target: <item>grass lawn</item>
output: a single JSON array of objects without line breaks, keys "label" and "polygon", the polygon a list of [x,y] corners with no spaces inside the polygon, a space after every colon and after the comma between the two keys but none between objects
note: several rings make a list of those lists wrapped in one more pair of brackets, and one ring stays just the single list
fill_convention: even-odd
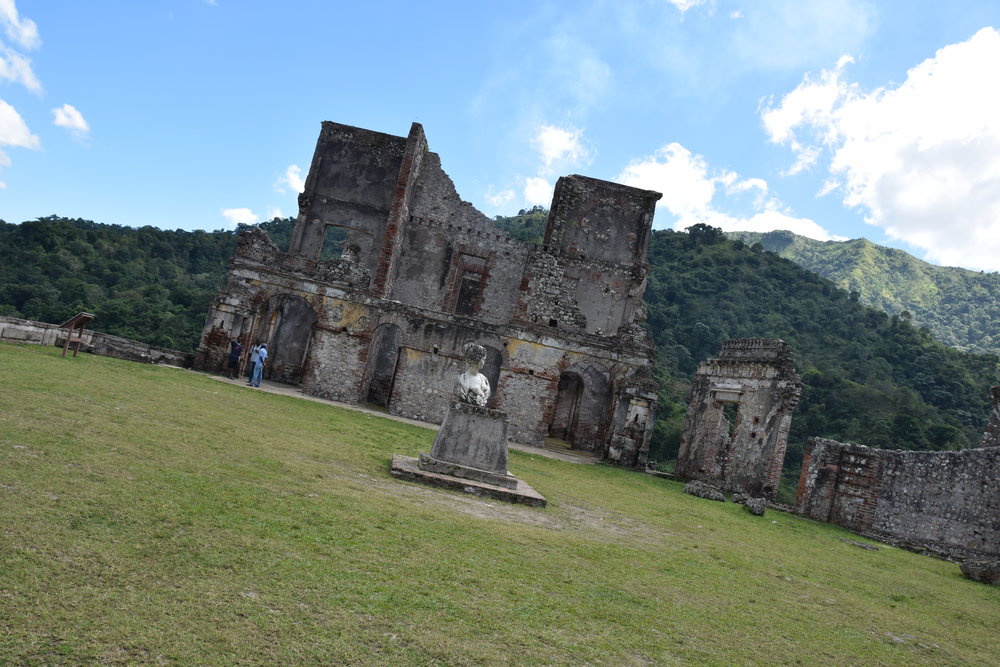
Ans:
[{"label": "grass lawn", "polygon": [[602,465],[583,466],[511,451],[511,470],[549,499],[545,510],[516,506],[394,480],[388,473],[392,453],[414,455],[431,447],[432,431],[330,406],[222,383],[201,374],[86,355],[63,359],[59,349],[0,344],[0,664],[160,663],[373,664],[861,664],[996,665],[1000,654],[1000,589],[963,579],[957,565],[888,547],[873,553],[845,543],[846,530],[771,511],[757,518],[737,507],[687,496],[678,483]]}]

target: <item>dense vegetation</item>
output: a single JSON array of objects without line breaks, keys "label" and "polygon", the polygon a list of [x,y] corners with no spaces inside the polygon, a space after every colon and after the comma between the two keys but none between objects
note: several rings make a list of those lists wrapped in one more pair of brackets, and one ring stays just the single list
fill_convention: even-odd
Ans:
[{"label": "dense vegetation", "polygon": [[[717,229],[698,224],[687,232],[656,231],[649,244],[648,325],[657,346],[657,373],[664,390],[652,457],[661,461],[676,456],[690,379],[699,361],[718,353],[724,340],[739,337],[779,337],[792,344],[804,383],[803,397],[793,423],[787,468],[797,467],[806,437],[818,435],[886,448],[955,449],[977,444],[988,410],[988,387],[997,381],[997,356],[966,354],[935,341],[928,329],[915,326],[906,313],[894,317],[862,305],[854,294],[755,245],[728,239]],[[163,231],[149,227],[139,229],[52,217],[16,225],[0,222],[0,313],[58,323],[82,309],[96,314],[95,329],[182,350],[195,349],[207,307],[222,282],[235,241],[235,232]],[[524,242],[541,242],[547,210],[538,206],[496,223]],[[293,220],[276,219],[261,225],[281,249],[288,246]],[[338,239],[331,234],[323,256],[336,255]]]},{"label": "dense vegetation", "polygon": [[[232,231],[169,231],[150,227],[134,228],[52,216],[15,225],[0,221],[0,314],[60,324],[80,310],[96,314],[93,329],[188,352],[196,348],[209,304],[225,278],[228,260],[235,246],[236,234]],[[292,220],[276,219],[260,224],[283,249],[291,236]]]},{"label": "dense vegetation", "polygon": [[537,205],[529,209],[521,209],[517,215],[508,217],[496,216],[494,221],[497,226],[507,232],[513,238],[523,242],[539,245],[543,242],[546,223],[548,215],[548,210],[541,206]]},{"label": "dense vegetation", "polygon": [[829,279],[847,291],[856,291],[862,303],[886,312],[912,318],[914,325],[928,327],[937,339],[949,345],[970,351],[1000,352],[1000,273],[977,272],[959,268],[930,265],[901,250],[882,247],[862,238],[841,242],[821,242],[784,231],[764,233],[741,232],[728,234],[749,244],[760,243],[762,247]]}]

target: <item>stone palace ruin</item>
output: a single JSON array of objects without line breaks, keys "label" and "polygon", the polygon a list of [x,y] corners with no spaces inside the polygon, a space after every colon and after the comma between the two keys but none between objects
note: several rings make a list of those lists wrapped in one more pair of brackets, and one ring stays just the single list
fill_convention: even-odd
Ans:
[{"label": "stone palace ruin", "polygon": [[[512,440],[540,446],[551,436],[619,465],[642,468],[646,465],[656,403],[656,387],[651,378],[651,344],[643,328],[647,246],[658,193],[576,175],[558,179],[542,246],[515,241],[457,194],[436,153],[429,151],[422,127],[415,123],[405,138],[324,121],[305,186],[290,246],[284,253],[257,227],[241,231],[226,283],[211,306],[195,361],[196,368],[221,372],[227,359],[229,336],[267,343],[272,356],[265,378],[297,385],[306,393],[347,402],[365,402],[385,407],[391,414],[440,423],[447,412],[454,376],[462,367],[462,346],[474,340],[486,346],[485,374],[494,390],[487,407],[509,415]],[[332,226],[346,231],[340,259],[320,260],[326,233]]]}]

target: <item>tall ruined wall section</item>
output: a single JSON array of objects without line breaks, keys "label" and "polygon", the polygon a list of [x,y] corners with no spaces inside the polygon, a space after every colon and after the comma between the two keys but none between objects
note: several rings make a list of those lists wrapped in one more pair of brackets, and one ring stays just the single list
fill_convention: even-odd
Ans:
[{"label": "tall ruined wall section", "polygon": [[528,252],[526,245],[512,239],[484,215],[459,197],[451,180],[441,168],[439,155],[429,152],[424,158],[419,179],[414,187],[410,218],[405,229],[402,250],[395,266],[390,298],[399,302],[495,324],[510,322],[514,303],[512,296],[518,288]]},{"label": "tall ruined wall section", "polygon": [[557,183],[542,248],[532,254],[523,278],[516,319],[527,324],[578,329],[600,336],[615,336],[628,331],[646,317],[642,298],[645,288],[648,269],[646,257],[653,212],[661,194],[577,175],[560,178]]},{"label": "tall ruined wall section", "polygon": [[808,444],[800,479],[797,502],[802,513],[816,520],[832,522],[863,534],[924,549],[939,555],[956,558],[1000,558],[1000,448],[992,447],[949,452],[926,452],[883,450],[813,437]]},{"label": "tall ruined wall section", "polygon": [[[208,370],[223,369],[231,335],[245,342],[267,341],[272,354],[265,378],[300,385],[305,393],[351,402],[372,402],[400,415],[439,423],[447,410],[464,345],[473,340],[487,347],[486,374],[494,388],[493,407],[508,412],[514,439],[538,445],[555,430],[579,448],[591,449],[618,464],[644,466],[655,416],[656,388],[650,379],[651,344],[643,327],[646,247],[657,194],[580,176],[559,179],[544,247],[515,241],[459,196],[417,123],[404,138],[324,121],[288,251],[282,253],[261,230],[241,232],[227,281],[209,311],[195,366]],[[330,226],[346,231],[340,259],[319,261],[325,235]]]},{"label": "tall ruined wall section", "polygon": [[801,393],[799,376],[794,372],[794,361],[790,348],[785,342],[774,339],[739,339],[726,342],[718,358],[709,359],[700,366],[693,381],[690,401],[676,467],[677,474],[683,478],[707,481],[730,491],[737,491],[757,497],[773,498],[777,491],[793,412]]}]

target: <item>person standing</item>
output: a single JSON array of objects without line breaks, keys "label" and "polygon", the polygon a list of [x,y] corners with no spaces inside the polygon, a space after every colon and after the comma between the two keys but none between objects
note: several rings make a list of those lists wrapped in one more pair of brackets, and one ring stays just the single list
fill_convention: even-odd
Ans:
[{"label": "person standing", "polygon": [[240,354],[243,348],[242,344],[234,337],[230,338],[229,369],[229,379],[234,379],[238,373],[239,368]]},{"label": "person standing", "polygon": [[254,373],[250,386],[260,387],[262,379],[262,374],[268,354],[267,346],[266,343],[262,343],[258,351],[259,360],[257,362],[254,367]]},{"label": "person standing", "polygon": [[247,366],[247,383],[249,386],[252,382],[256,365],[259,361],[259,354],[260,346],[259,342],[253,345],[250,349],[250,354]]}]

